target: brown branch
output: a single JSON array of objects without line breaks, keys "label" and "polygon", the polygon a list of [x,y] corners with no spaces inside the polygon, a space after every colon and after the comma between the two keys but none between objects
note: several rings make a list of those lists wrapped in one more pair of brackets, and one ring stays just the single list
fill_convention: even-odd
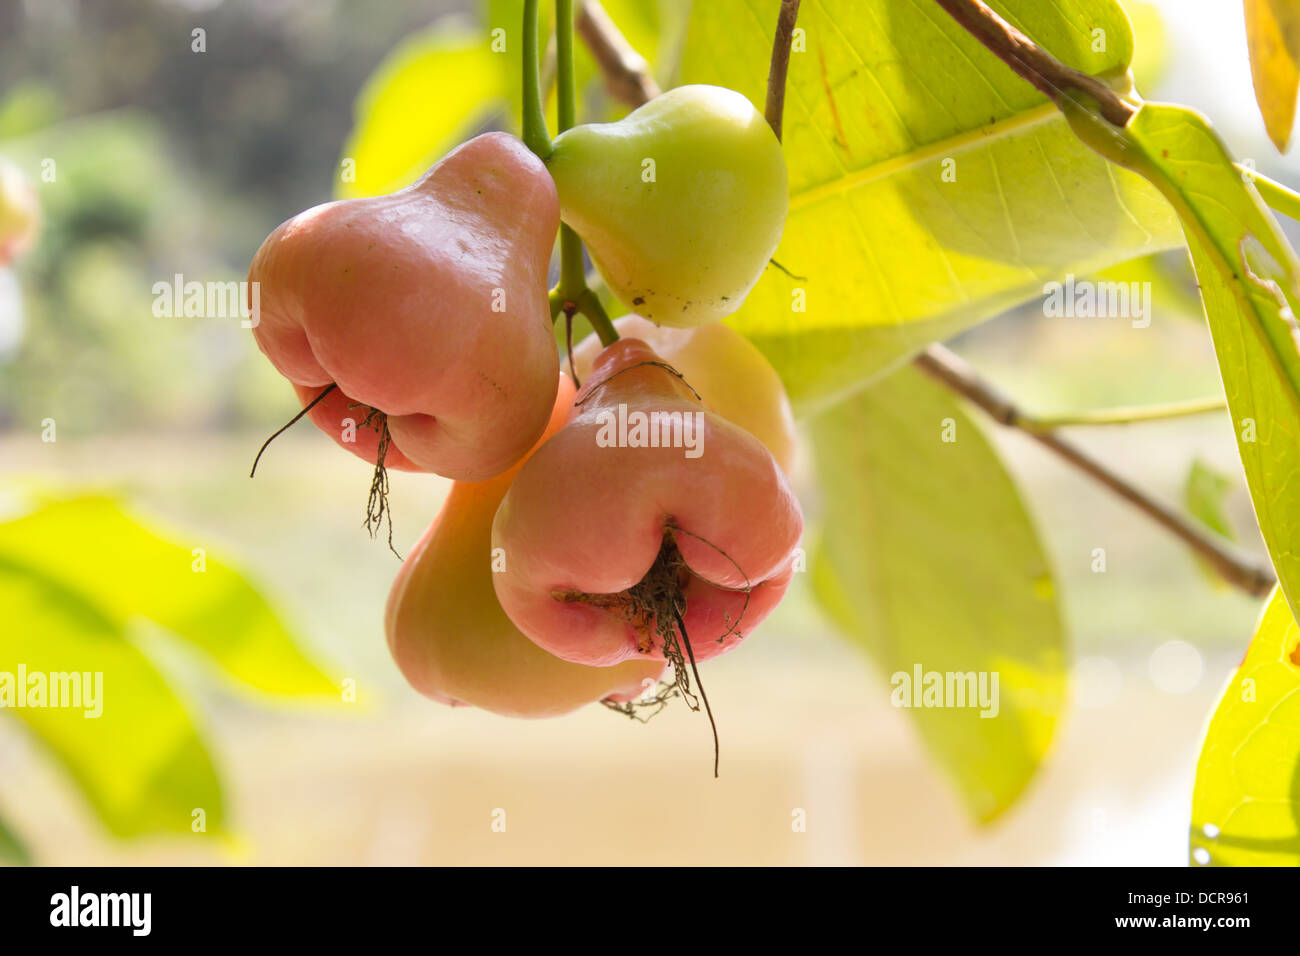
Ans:
[{"label": "brown branch", "polygon": [[783,116],[789,60],[793,35],[801,0],[782,0],[775,33],[768,77],[765,116],[779,141],[783,136]]},{"label": "brown branch", "polygon": [[1077,90],[1097,100],[1102,116],[1115,126],[1125,127],[1136,113],[1136,108],[1100,80],[1065,65],[1037,45],[980,0],[936,0],[939,6],[952,16],[962,27],[1007,64],[1011,69],[1058,105],[1066,90]]},{"label": "brown branch", "polygon": [[1254,596],[1266,596],[1277,582],[1271,567],[1244,555],[1234,553],[1179,512],[1152,498],[1052,430],[1037,430],[1027,425],[1034,420],[1020,411],[1014,403],[981,378],[966,362],[942,345],[934,344],[918,355],[914,362],[921,370],[977,405],[1001,425],[1020,430],[1133,505],[1184,542],[1228,582]]},{"label": "brown branch", "polygon": [[647,61],[629,43],[597,0],[583,0],[576,18],[576,29],[597,62],[605,79],[607,91],[617,99],[635,108],[659,95],[660,89],[650,73]]}]

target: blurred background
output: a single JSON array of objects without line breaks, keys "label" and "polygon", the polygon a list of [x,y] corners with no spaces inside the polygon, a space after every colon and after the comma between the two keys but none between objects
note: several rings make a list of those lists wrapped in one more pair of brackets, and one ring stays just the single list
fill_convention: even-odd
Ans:
[{"label": "blurred background", "polygon": [[[394,863],[1185,864],[1191,784],[1204,721],[1250,638],[1260,603],[1213,583],[1183,548],[1135,512],[1013,433],[994,434],[1042,529],[1059,573],[1076,661],[1071,701],[1048,762],[1020,804],[991,827],[975,827],[889,697],[887,681],[821,617],[802,579],[755,639],[710,666],[706,678],[722,736],[722,779],[708,776],[711,742],[705,719],[676,706],[642,727],[595,706],[561,720],[524,723],[429,703],[407,687],[386,652],[381,612],[398,561],[360,528],[371,469],[307,426],[289,431],[272,446],[252,482],[247,469],[261,441],[297,409],[292,394],[235,320],[153,317],[151,286],[176,274],[239,280],[263,237],[285,217],[331,197],[356,98],[375,66],[408,34],[448,15],[478,26],[478,4],[447,2],[140,0],[0,0],[0,152],[37,178],[42,157],[57,157],[58,181],[36,184],[45,219],[40,243],[0,280],[0,482],[110,492],[185,547],[210,549],[244,571],[289,625],[300,648],[357,700],[303,704],[242,689],[177,656],[160,665],[206,737],[226,792],[228,840],[188,834],[115,840],[62,770],[16,720],[0,713],[0,813],[40,863]],[[1213,350],[1181,255],[1157,264],[1182,295],[1157,295],[1150,329],[1097,320],[1046,319],[1036,304],[965,334],[954,346],[1031,410],[1049,413],[1219,394]],[[1300,165],[1270,147],[1253,101],[1240,4],[1224,0],[1131,4],[1154,82],[1146,95],[1195,105],[1211,117],[1235,153],[1289,184],[1300,182]],[[1246,548],[1260,550],[1227,415],[1077,433],[1076,440],[1164,499],[1180,501],[1194,462],[1226,477],[1225,517]],[[437,477],[391,474],[396,543],[403,552],[434,516],[448,484]],[[1091,549],[1106,541],[1108,573],[1091,573]],[[808,833],[791,832],[793,809],[809,811]],[[206,53],[191,52],[191,30],[206,29]],[[42,441],[42,421],[57,420],[58,441]],[[509,817],[507,832],[492,831],[498,808]],[[20,624],[0,607],[0,628]]]}]

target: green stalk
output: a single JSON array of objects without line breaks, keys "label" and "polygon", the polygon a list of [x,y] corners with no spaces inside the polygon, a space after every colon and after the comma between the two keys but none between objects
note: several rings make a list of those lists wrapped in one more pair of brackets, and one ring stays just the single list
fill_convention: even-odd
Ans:
[{"label": "green stalk", "polygon": [[1047,416],[1020,417],[1017,424],[1030,431],[1045,431],[1068,426],[1094,426],[1121,425],[1168,420],[1226,410],[1226,401],[1220,397],[1203,398],[1149,405],[1102,409]]},{"label": "green stalk", "polygon": [[525,0],[523,26],[523,78],[522,140],[543,162],[550,156],[551,146],[542,99],[538,47],[538,29],[539,21],[538,0]]},{"label": "green stalk", "polygon": [[573,0],[557,0],[556,7],[557,65],[557,107],[559,132],[563,132],[576,124],[576,87],[573,44],[574,36]]},{"label": "green stalk", "polygon": [[[598,298],[587,286],[583,260],[583,247],[580,237],[567,225],[560,225],[561,276],[556,290],[559,300],[587,317],[603,345],[608,346],[620,338]],[[557,103],[558,125],[560,133],[575,126],[577,97],[574,61],[574,19],[573,0],[556,0]]]},{"label": "green stalk", "polygon": [[619,340],[620,336],[605,311],[597,295],[587,287],[580,295],[576,304],[580,312],[588,319],[601,342],[602,346],[608,346]]}]

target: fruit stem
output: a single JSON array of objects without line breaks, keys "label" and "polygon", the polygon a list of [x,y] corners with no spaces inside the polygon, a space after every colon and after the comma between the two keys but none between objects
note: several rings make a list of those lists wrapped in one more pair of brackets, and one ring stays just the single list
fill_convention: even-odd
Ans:
[{"label": "fruit stem", "polygon": [[525,0],[523,20],[523,78],[522,140],[543,162],[551,155],[551,144],[542,100],[538,48],[538,29],[539,21],[538,0]]},{"label": "fruit stem", "polygon": [[619,335],[596,294],[588,288],[584,288],[577,298],[576,303],[578,310],[588,319],[599,338],[603,346],[608,346],[619,340]]},{"label": "fruit stem", "polygon": [[[575,231],[566,224],[560,226],[560,277],[555,296],[562,303],[567,318],[571,320],[574,310],[587,317],[603,344],[607,346],[618,339],[618,334],[598,298],[587,286],[585,273],[582,241]],[[573,0],[556,0],[557,100],[558,126],[561,133],[575,125],[577,96],[574,63],[574,19]]]},{"label": "fruit stem", "polygon": [[562,132],[572,127],[576,121],[576,85],[574,63],[574,20],[572,0],[556,0],[557,75],[557,99],[558,131]]}]

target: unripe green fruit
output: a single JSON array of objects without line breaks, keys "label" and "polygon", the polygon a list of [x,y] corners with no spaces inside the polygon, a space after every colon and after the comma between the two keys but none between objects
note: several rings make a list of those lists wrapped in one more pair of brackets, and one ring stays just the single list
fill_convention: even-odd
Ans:
[{"label": "unripe green fruit", "polygon": [[577,126],[559,135],[547,164],[558,188],[563,219],[581,235],[601,276],[625,306],[657,324],[684,327],[702,325],[735,312],[761,276],[781,238],[788,207],[786,167],[780,144],[764,118],[741,93],[715,86],[693,85],[671,89],[615,123]]},{"label": "unripe green fruit", "polygon": [[5,160],[0,160],[0,266],[7,265],[34,242],[40,224],[40,204],[30,183],[17,166]]}]

